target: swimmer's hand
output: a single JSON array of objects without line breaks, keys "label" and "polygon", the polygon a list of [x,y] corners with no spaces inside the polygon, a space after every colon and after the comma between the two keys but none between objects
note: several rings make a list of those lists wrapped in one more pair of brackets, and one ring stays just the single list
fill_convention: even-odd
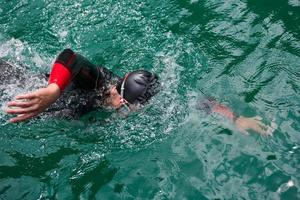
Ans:
[{"label": "swimmer's hand", "polygon": [[274,122],[272,122],[270,126],[266,125],[262,122],[261,123],[262,118],[258,116],[250,118],[242,117],[244,116],[239,116],[235,121],[235,123],[239,131],[240,131],[243,133],[248,134],[247,130],[252,130],[260,134],[268,136],[272,136],[272,134],[277,127],[276,123]]},{"label": "swimmer's hand", "polygon": [[15,100],[11,101],[7,103],[6,113],[11,114],[13,114],[18,115],[17,116],[9,120],[12,124],[13,123],[24,121],[33,117],[41,113],[42,112],[58,99],[60,95],[60,90],[59,88],[56,84],[52,83],[54,84],[49,84],[46,88],[42,88],[30,93],[22,94],[15,97]]}]

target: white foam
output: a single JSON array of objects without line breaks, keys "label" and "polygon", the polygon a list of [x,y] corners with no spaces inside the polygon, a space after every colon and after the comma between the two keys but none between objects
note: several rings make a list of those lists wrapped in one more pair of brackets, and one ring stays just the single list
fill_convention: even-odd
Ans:
[{"label": "white foam", "polygon": [[23,57],[22,58],[22,54],[24,50],[24,46],[25,46],[23,42],[18,39],[15,39],[13,38],[9,40],[2,43],[0,43],[0,58],[4,58],[8,57],[9,59],[14,58],[15,58],[16,61],[21,61]]},{"label": "white foam", "polygon": [[199,0],[190,0],[190,4],[198,3]]},{"label": "white foam", "polygon": [[[18,68],[21,74],[12,74],[11,76],[16,78],[16,79],[4,85],[0,85],[0,90],[1,94],[0,99],[0,120],[5,119],[7,114],[4,111],[7,102],[14,99],[15,96],[19,94],[26,93],[45,86],[45,79],[41,79],[40,77],[33,73],[26,73],[25,70],[26,60],[27,60],[31,69],[36,67],[39,68],[46,63],[37,52],[32,51],[31,47],[28,46],[26,42],[22,42],[21,40],[13,38],[7,40],[3,35],[0,35],[0,59],[4,60],[8,63],[14,68]],[[21,78],[22,79],[17,78],[18,76],[25,76]],[[21,63],[25,65],[19,65],[18,63]]]},{"label": "white foam", "polygon": [[300,7],[300,0],[290,0],[288,1],[289,5],[296,7]]},{"label": "white foam", "polygon": [[294,180],[289,180],[288,182],[283,184],[278,188],[277,193],[282,193],[288,190],[289,188],[294,186],[296,184],[292,181]]}]

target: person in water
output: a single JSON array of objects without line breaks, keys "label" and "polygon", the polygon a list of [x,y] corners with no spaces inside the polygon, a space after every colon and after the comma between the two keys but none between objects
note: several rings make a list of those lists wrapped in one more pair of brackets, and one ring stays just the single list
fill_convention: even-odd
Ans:
[{"label": "person in water", "polygon": [[[126,108],[129,112],[140,106],[145,104],[158,92],[159,86],[158,76],[156,74],[143,70],[134,71],[126,74],[122,79],[104,67],[96,66],[79,54],[75,53],[70,49],[65,49],[57,58],[54,63],[49,78],[47,87],[31,92],[25,94],[17,95],[14,100],[7,103],[6,113],[17,115],[9,120],[13,123],[24,121],[34,117],[46,110],[51,110],[51,106],[58,100],[65,90],[81,90],[80,94],[87,100],[85,106],[82,110],[88,111],[92,108],[103,107],[110,107],[115,109]],[[270,135],[273,132],[274,128],[263,124],[259,118],[247,118],[242,116],[238,116],[227,107],[218,103],[212,99],[208,99],[198,104],[197,109],[203,110],[207,113],[216,113],[225,117],[233,121],[239,130],[246,133],[246,130],[253,130],[258,133]]]}]

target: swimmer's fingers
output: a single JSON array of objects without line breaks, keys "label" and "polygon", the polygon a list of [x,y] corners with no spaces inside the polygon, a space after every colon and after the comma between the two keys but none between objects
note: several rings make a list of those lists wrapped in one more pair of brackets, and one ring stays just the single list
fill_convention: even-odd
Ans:
[{"label": "swimmer's fingers", "polygon": [[245,129],[239,128],[237,129],[243,134],[248,136],[249,135],[249,131],[248,133]]},{"label": "swimmer's fingers", "polygon": [[34,93],[36,92],[32,92],[30,93],[18,95],[14,98],[18,100],[27,99],[31,99],[38,98],[38,94]]},{"label": "swimmer's fingers", "polygon": [[10,107],[16,107],[25,108],[33,106],[35,103],[36,105],[36,101],[32,100],[28,101],[12,101],[7,103],[7,106]]},{"label": "swimmer's fingers", "polygon": [[22,114],[18,115],[18,116],[13,118],[9,120],[11,123],[15,123],[24,121],[33,117],[37,115],[39,113],[35,112],[32,112],[34,113]]},{"label": "swimmer's fingers", "polygon": [[275,121],[276,120],[272,120],[271,125],[271,126],[275,131],[278,127],[278,126]]},{"label": "swimmer's fingers", "polygon": [[11,114],[24,114],[34,112],[38,110],[39,108],[39,106],[37,105],[33,105],[33,106],[25,108],[17,108],[11,109],[13,108],[8,108],[4,111],[6,111],[6,113]]},{"label": "swimmer's fingers", "polygon": [[273,127],[271,127],[267,125],[265,125],[262,121],[261,123],[262,118],[260,116],[256,116],[251,119],[255,120],[255,125],[251,128],[255,131],[263,135],[270,136],[272,136],[273,131],[274,131]]},{"label": "swimmer's fingers", "polygon": [[267,130],[266,128],[265,135],[268,135],[273,136],[273,132],[278,128],[277,124],[273,121],[272,121],[270,126],[266,126]]},{"label": "swimmer's fingers", "polygon": [[262,117],[260,116],[256,116],[252,118],[255,119],[257,121],[261,121],[262,119]]},{"label": "swimmer's fingers", "polygon": [[256,127],[256,130],[254,130],[260,133],[263,135],[270,136],[272,136],[273,131],[271,127],[266,125],[261,122],[259,122]]}]

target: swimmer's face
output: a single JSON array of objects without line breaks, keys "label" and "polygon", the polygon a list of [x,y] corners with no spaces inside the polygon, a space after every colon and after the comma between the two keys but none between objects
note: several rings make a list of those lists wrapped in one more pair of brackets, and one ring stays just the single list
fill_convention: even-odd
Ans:
[{"label": "swimmer's face", "polygon": [[120,108],[122,106],[121,99],[122,99],[120,95],[119,95],[117,91],[116,86],[112,86],[110,89],[110,94],[107,100],[108,105],[116,109]]}]

